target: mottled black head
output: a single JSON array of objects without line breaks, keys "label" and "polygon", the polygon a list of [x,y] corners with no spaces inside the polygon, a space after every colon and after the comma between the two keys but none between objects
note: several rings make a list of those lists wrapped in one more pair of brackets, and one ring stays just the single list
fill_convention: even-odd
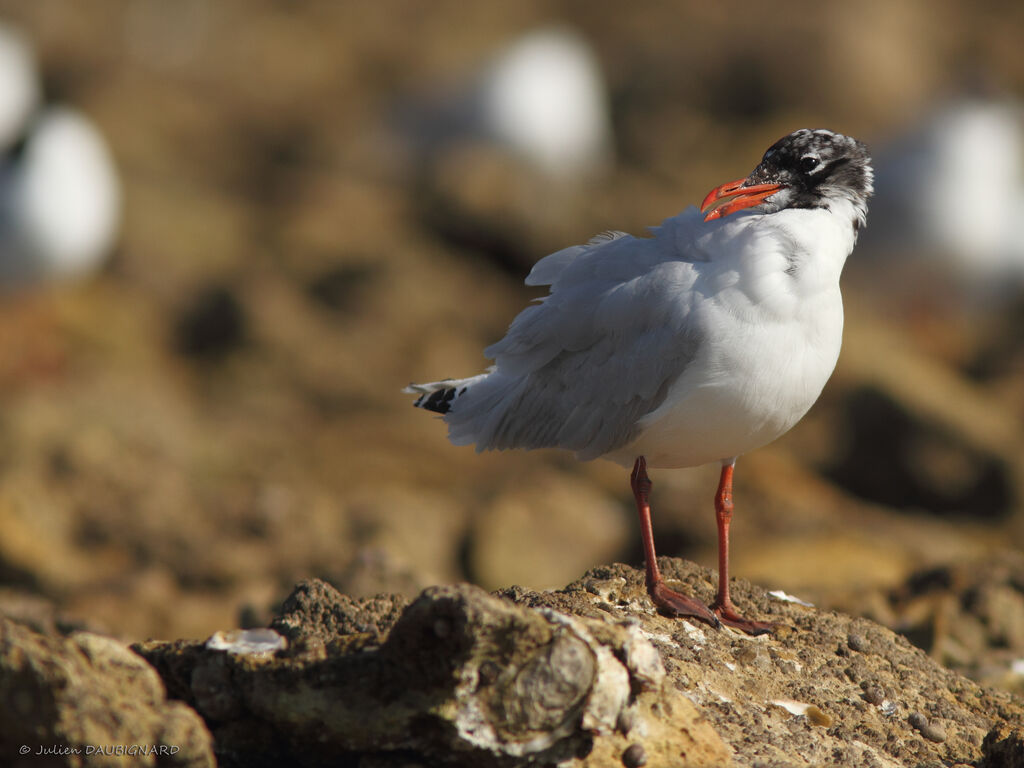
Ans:
[{"label": "mottled black head", "polygon": [[782,138],[767,150],[760,163],[744,182],[744,186],[779,184],[781,188],[763,202],[763,211],[772,212],[788,208],[832,208],[836,202],[848,201],[854,208],[854,226],[863,225],[866,220],[867,202],[873,191],[873,172],[867,145],[855,139],[826,130],[801,129]]}]

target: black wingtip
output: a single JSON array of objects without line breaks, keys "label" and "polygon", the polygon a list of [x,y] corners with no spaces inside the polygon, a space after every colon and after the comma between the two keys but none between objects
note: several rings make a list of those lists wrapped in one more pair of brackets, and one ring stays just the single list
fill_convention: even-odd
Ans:
[{"label": "black wingtip", "polygon": [[456,394],[456,388],[449,388],[445,389],[440,389],[422,396],[415,402],[415,406],[438,413],[445,414],[449,412],[451,406],[451,402]]}]

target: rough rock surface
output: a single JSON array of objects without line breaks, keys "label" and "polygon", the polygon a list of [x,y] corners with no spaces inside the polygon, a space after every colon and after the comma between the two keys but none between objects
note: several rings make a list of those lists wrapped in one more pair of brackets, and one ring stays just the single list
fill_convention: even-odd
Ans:
[{"label": "rough rock surface", "polygon": [[838,607],[850,613],[865,616],[897,629],[943,664],[977,681],[1020,693],[1024,688],[1020,659],[1024,658],[1024,553],[1010,550],[990,555],[984,559],[935,566],[917,571],[887,593],[884,600],[868,598],[843,601]]},{"label": "rough rock surface", "polygon": [[179,701],[168,701],[161,679],[145,661],[115,639],[80,631],[65,638],[40,635],[23,625],[0,618],[0,766],[160,766],[164,768],[202,768],[215,765],[210,734],[196,713]]},{"label": "rough rock surface", "polygon": [[[1024,706],[1008,692],[989,691],[941,666],[901,637],[872,622],[798,605],[737,580],[734,593],[743,610],[779,623],[774,636],[756,638],[657,615],[645,595],[642,572],[623,564],[595,569],[562,591],[536,592],[515,588],[493,595],[468,585],[432,587],[407,606],[391,596],[355,601],[321,582],[301,583],[273,625],[290,639],[286,650],[260,654],[230,653],[192,642],[138,644],[134,648],[157,668],[172,693],[197,709],[212,729],[221,766],[358,764],[379,766],[420,765],[510,766],[530,763],[588,766],[895,766],[1009,765],[1023,757],[1020,737]],[[712,598],[712,572],[684,561],[662,559],[666,575],[703,600]]]}]

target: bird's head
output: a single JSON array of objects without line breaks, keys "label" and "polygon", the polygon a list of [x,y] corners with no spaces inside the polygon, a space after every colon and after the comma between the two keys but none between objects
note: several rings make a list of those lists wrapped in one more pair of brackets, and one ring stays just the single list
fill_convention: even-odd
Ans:
[{"label": "bird's head", "polygon": [[873,191],[873,173],[867,146],[858,140],[826,130],[800,129],[780,139],[767,150],[759,164],[749,176],[717,187],[707,194],[701,206],[701,211],[706,212],[705,221],[721,218],[743,209],[759,206],[762,213],[772,213],[789,208],[830,208],[833,203],[843,201],[850,203],[854,212],[854,227],[859,227],[866,222],[867,202]]}]

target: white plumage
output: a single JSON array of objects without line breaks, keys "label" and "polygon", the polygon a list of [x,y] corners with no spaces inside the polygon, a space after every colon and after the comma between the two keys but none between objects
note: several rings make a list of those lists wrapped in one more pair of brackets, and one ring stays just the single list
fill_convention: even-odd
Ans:
[{"label": "white plumage", "polygon": [[625,465],[644,454],[652,466],[681,467],[722,460],[758,448],[788,430],[814,402],[837,361],[843,327],[838,275],[854,241],[851,228],[825,210],[790,210],[771,215],[745,212],[707,224],[694,207],[652,229],[650,239],[620,235],[559,251],[538,262],[525,282],[530,285],[551,285],[551,294],[516,317],[505,338],[484,351],[496,364],[489,374],[465,381],[420,385],[415,391],[455,390],[447,416],[452,443],[486,449],[558,447],[575,451],[582,460],[605,456]]}]

